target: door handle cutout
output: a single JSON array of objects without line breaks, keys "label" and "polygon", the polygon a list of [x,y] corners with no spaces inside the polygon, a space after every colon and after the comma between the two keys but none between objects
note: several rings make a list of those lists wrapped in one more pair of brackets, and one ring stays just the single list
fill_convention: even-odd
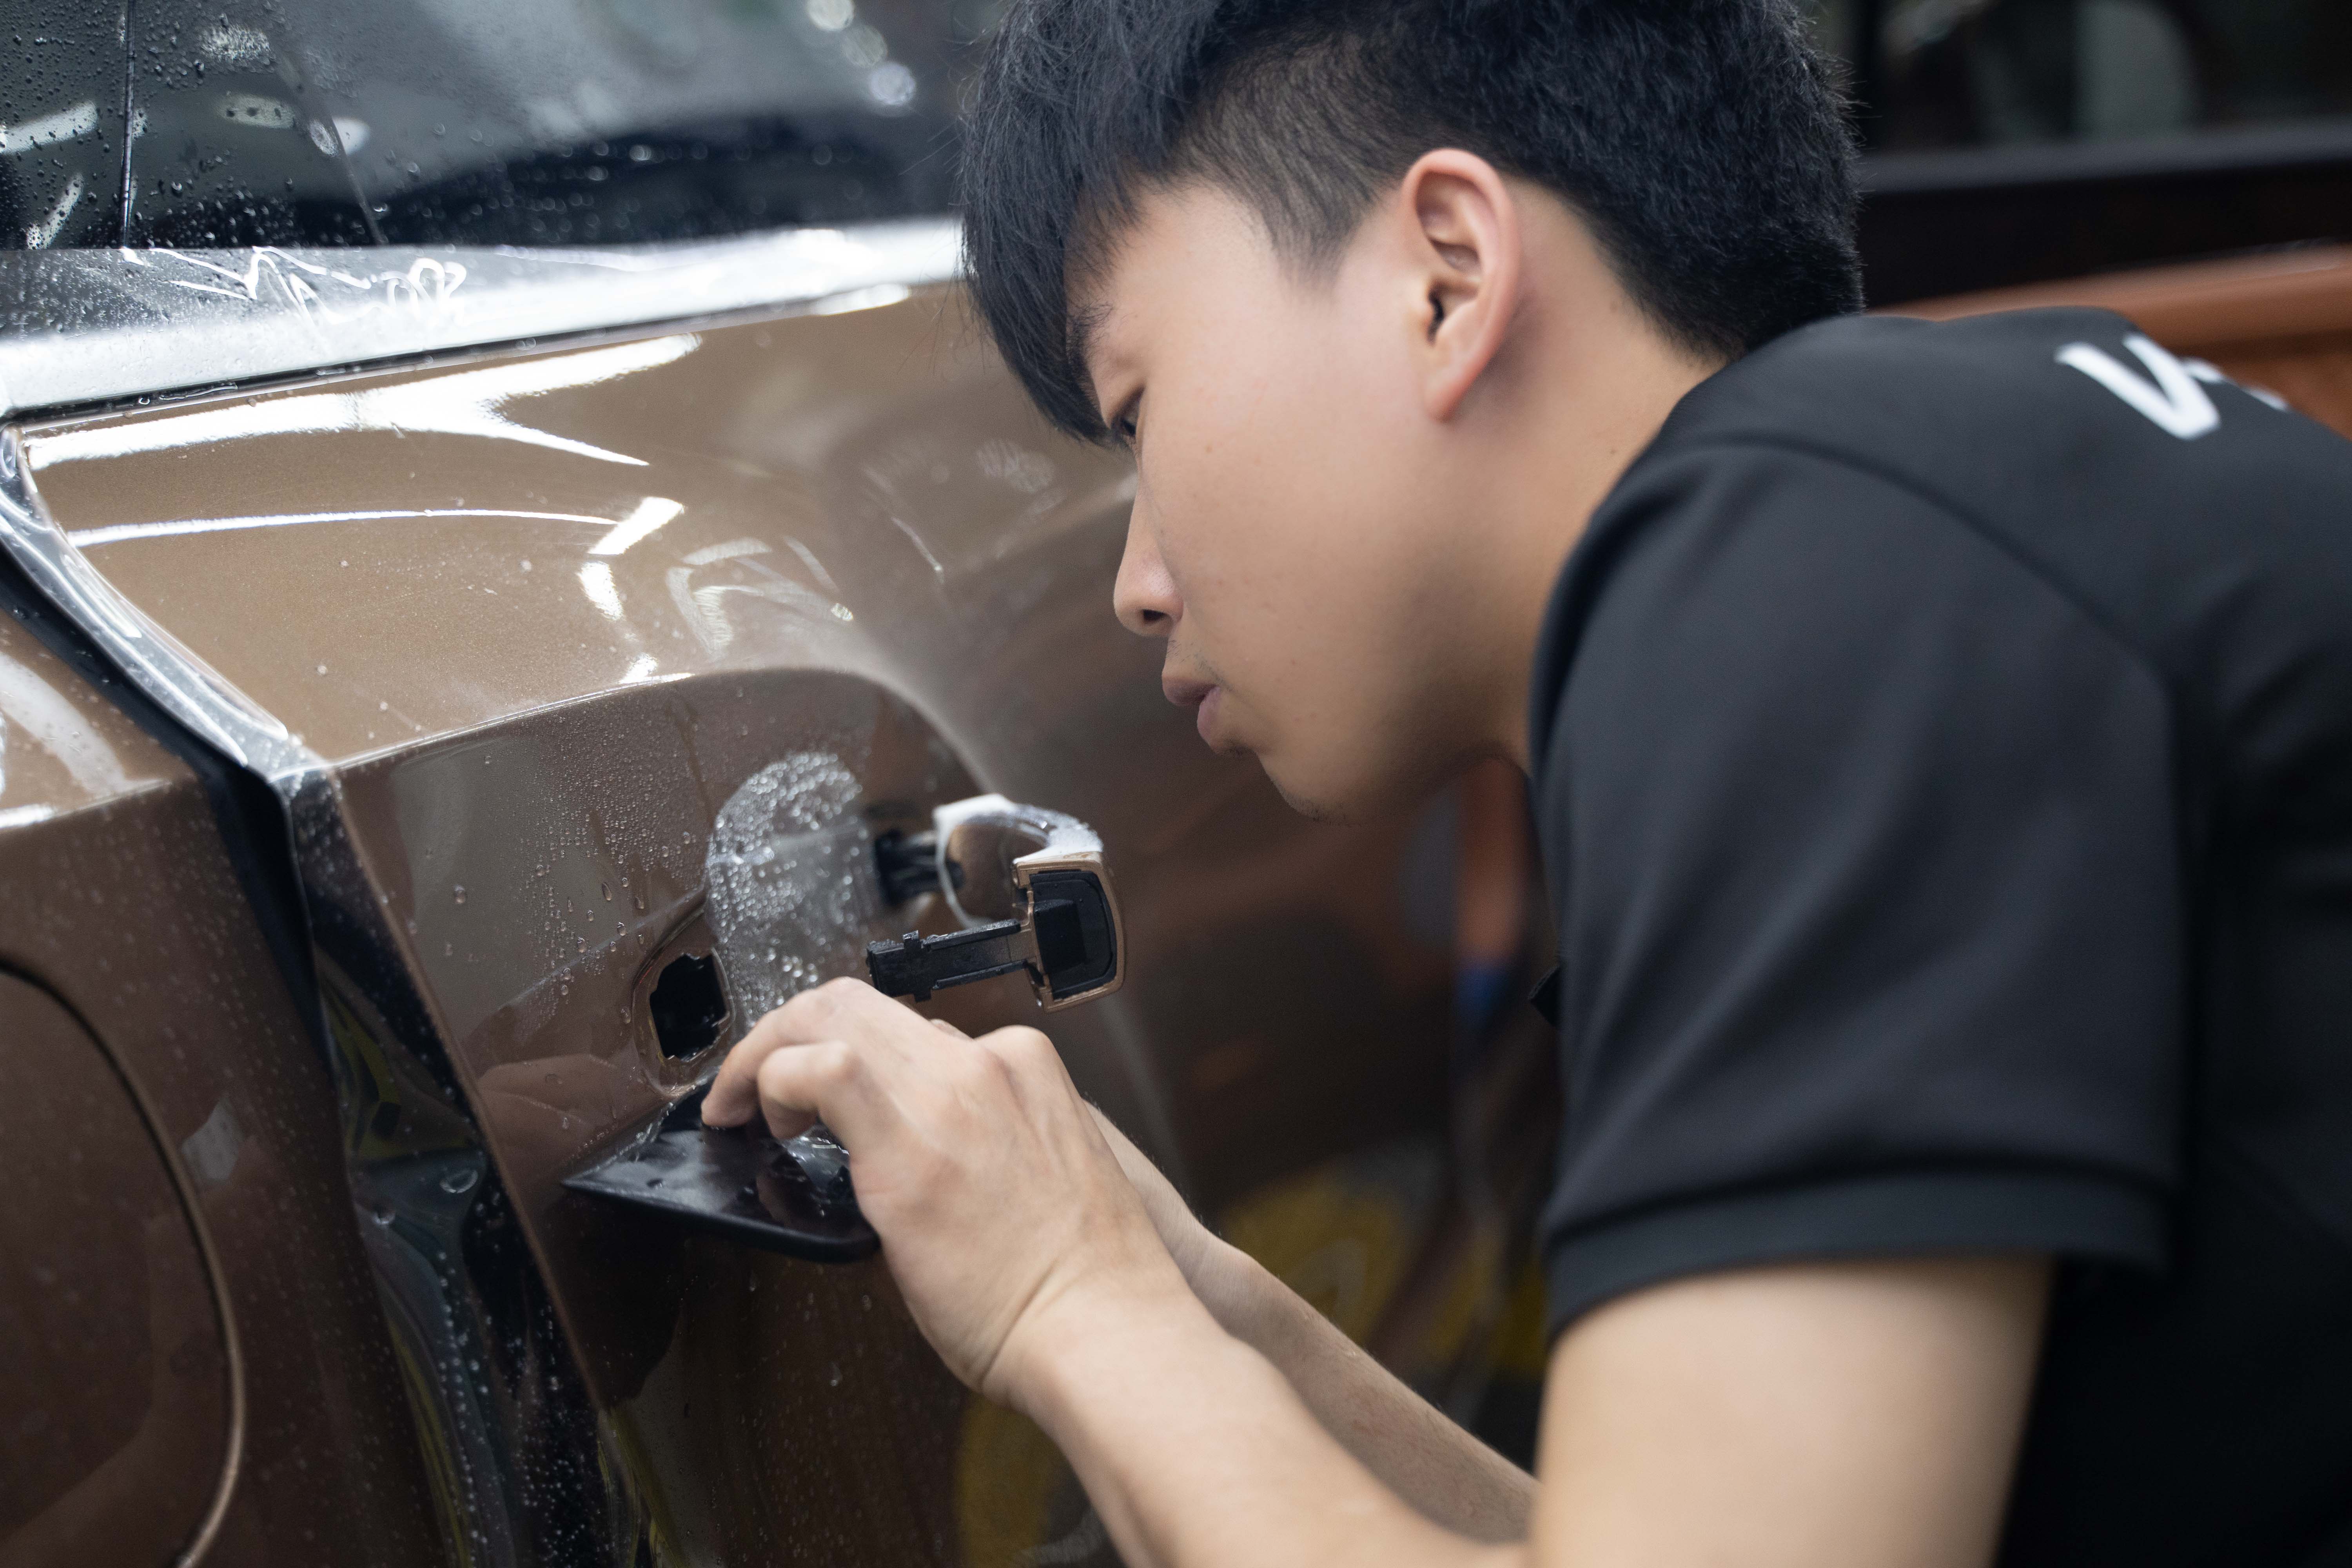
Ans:
[{"label": "door handle cutout", "polygon": [[719,1041],[730,1011],[715,956],[689,953],[678,955],[664,967],[647,1003],[661,1054],[672,1060],[685,1060],[698,1055]]}]

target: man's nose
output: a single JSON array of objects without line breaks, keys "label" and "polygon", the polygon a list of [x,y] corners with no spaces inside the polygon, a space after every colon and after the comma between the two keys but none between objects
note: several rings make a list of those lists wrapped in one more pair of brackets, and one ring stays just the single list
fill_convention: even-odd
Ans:
[{"label": "man's nose", "polygon": [[1140,520],[1140,504],[1129,521],[1124,551],[1114,590],[1114,610],[1122,626],[1139,636],[1164,638],[1171,635],[1182,612],[1181,599],[1158,550],[1156,539]]}]

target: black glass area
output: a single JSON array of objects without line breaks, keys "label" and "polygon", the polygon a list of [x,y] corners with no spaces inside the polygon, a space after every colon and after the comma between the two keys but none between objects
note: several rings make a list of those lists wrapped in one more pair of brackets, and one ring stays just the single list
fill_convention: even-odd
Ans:
[{"label": "black glass area", "polygon": [[0,248],[46,248],[111,244],[120,232],[124,162],[125,89],[124,0],[9,0],[0,7],[0,42],[8,51],[0,64]]},{"label": "black glass area", "polygon": [[954,172],[953,110],[972,43],[996,18],[995,0],[0,0],[0,43],[11,51],[0,100],[0,246],[624,245],[940,212],[948,206]]}]

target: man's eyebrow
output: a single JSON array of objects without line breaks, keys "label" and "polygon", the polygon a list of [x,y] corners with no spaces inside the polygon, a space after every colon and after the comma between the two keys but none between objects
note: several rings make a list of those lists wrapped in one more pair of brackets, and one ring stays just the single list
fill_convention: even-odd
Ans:
[{"label": "man's eyebrow", "polygon": [[1073,366],[1086,381],[1090,395],[1099,395],[1092,384],[1091,357],[1101,332],[1112,313],[1110,304],[1104,302],[1074,309],[1069,316],[1068,342]]}]

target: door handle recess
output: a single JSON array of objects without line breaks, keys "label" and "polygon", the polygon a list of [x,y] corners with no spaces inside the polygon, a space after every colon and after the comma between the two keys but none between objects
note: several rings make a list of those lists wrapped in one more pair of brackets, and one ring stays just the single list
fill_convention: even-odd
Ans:
[{"label": "door handle recess", "polygon": [[[875,846],[876,868],[887,900],[894,906],[938,890],[965,930],[869,944],[868,974],[884,994],[926,1000],[937,990],[1001,975],[1025,973],[1042,1007],[1055,1011],[1115,992],[1125,979],[1123,932],[1115,891],[1098,836],[1074,817],[989,795],[940,807],[925,834],[887,836]],[[815,1261],[851,1262],[877,1252],[880,1240],[858,1210],[845,1154],[821,1127],[786,1142],[766,1136],[761,1127],[707,1129],[700,1119],[707,1081],[594,1164],[562,1183],[570,1191],[621,1204],[663,1221],[727,1237],[750,1246]],[[725,1010],[710,969],[709,998],[688,984],[703,973],[681,973],[676,1008],[688,1020],[714,1031]]]}]

